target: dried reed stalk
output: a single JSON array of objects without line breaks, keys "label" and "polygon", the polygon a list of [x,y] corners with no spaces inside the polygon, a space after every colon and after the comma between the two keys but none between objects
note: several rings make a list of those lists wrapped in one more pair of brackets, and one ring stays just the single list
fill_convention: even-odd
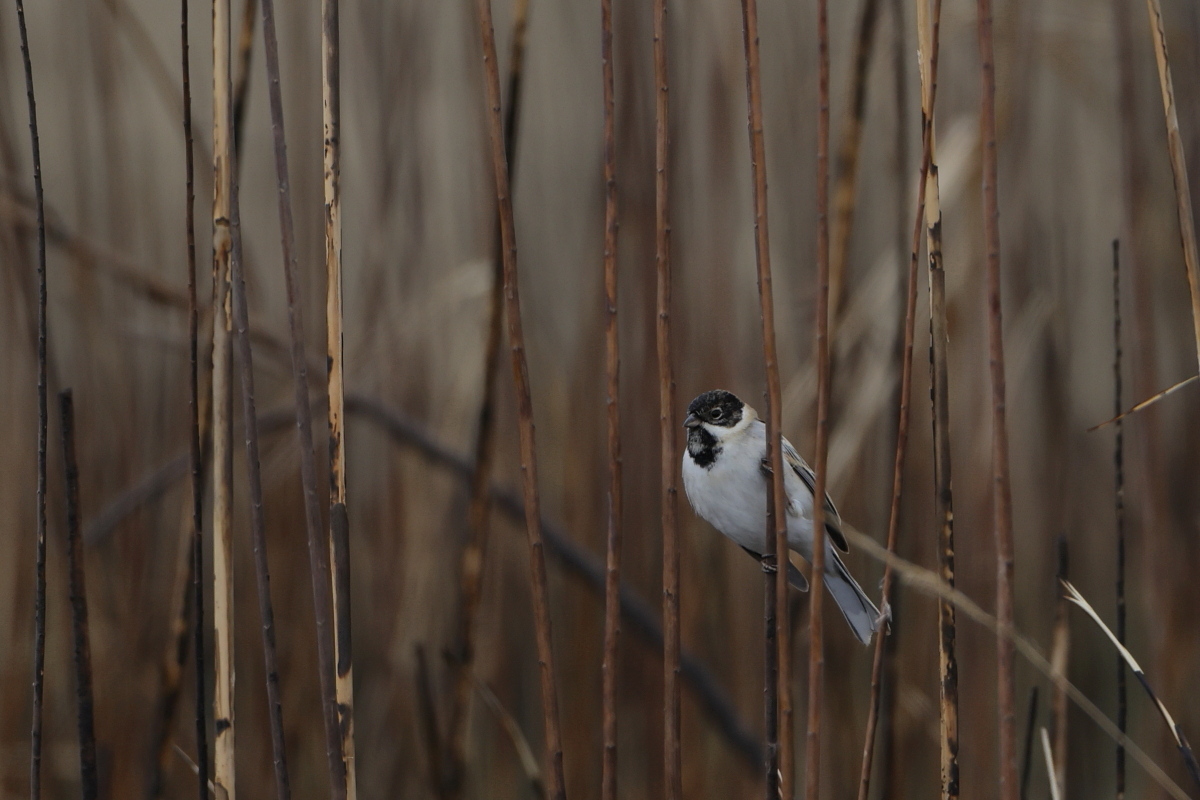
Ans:
[{"label": "dried reed stalk", "polygon": [[346,493],[344,423],[344,354],[343,350],[342,237],[340,178],[340,67],[339,0],[322,0],[322,76],[326,267],[327,283],[326,310],[329,448],[329,553],[331,573],[336,700],[347,800],[357,799],[354,727],[354,692],[352,654],[350,541]]},{"label": "dried reed stalk", "polygon": [[620,350],[619,346],[617,236],[618,230],[615,129],[615,84],[613,62],[612,0],[601,0],[601,49],[603,96],[603,148],[605,191],[603,274],[605,297],[605,331],[606,411],[609,479],[605,587],[605,614],[602,671],[602,761],[601,800],[617,800],[618,715],[617,700],[618,650],[620,627],[620,581],[623,503],[619,399]]},{"label": "dried reed stalk", "polygon": [[239,192],[236,176],[236,153],[231,194],[231,243],[232,309],[241,381],[251,525],[251,534],[263,648],[266,692],[270,725],[276,794],[278,800],[290,800],[291,792],[287,766],[273,609],[267,553],[258,423],[255,406],[252,349],[249,333],[249,316],[242,253]]},{"label": "dried reed stalk", "polygon": [[[931,15],[928,2],[921,0],[918,4],[918,45],[921,61],[923,134],[925,139],[926,170],[924,208],[926,229],[930,310],[930,347],[931,389],[934,453],[935,507],[939,522],[938,533],[939,574],[952,587],[955,580],[953,521],[952,463],[951,457],[947,314],[941,231],[940,189],[936,152],[936,128],[935,105],[937,89],[941,2],[936,0]],[[952,603],[939,601],[939,727],[941,798],[948,800],[959,797],[958,732],[959,714],[958,669],[956,651],[956,614]]]},{"label": "dried reed stalk", "polygon": [[47,365],[47,295],[45,214],[36,108],[31,61],[23,0],[16,0],[16,5],[27,97],[37,221],[37,260],[38,283],[37,348],[38,373],[37,388],[39,426],[38,430],[35,595],[33,690],[31,741],[30,791],[32,800],[41,800],[41,763],[43,720],[46,611],[46,579],[45,575],[47,518],[46,513],[48,414],[47,401],[48,370]]},{"label": "dried reed stalk", "polygon": [[[910,413],[917,291],[918,262],[924,225],[926,185],[931,163],[932,133],[932,112],[936,83],[929,81],[928,103],[922,91],[923,120],[922,125],[923,151],[908,269],[903,336],[903,348],[900,359],[902,373],[899,400],[896,448],[893,469],[893,482],[886,547],[889,552],[895,553],[900,522],[900,505],[903,493],[903,469],[907,448]],[[885,650],[885,641],[889,635],[885,629],[876,640],[873,659],[871,688],[858,793],[858,800],[867,800],[874,757],[875,738],[880,712]],[[884,567],[881,608],[890,613],[893,575],[890,563]],[[929,55],[930,74],[936,74],[936,52],[922,48],[922,53]],[[894,25],[901,27],[900,8],[897,4]],[[903,130],[903,104],[900,109],[898,130]],[[925,0],[920,0],[919,7],[925,6]],[[926,70],[922,64],[923,83]]]},{"label": "dried reed stalk", "polygon": [[473,676],[476,689],[499,722],[513,745],[534,796],[540,800],[546,796],[539,765],[528,740],[514,716],[505,708],[490,687],[477,676]]},{"label": "dried reed stalk", "polygon": [[1056,766],[1053,756],[1050,741],[1050,737],[1045,727],[1042,727],[1040,732],[1043,754],[1045,759],[1048,779],[1050,787],[1051,800],[1060,800],[1061,796],[1064,792],[1058,779],[1058,773],[1061,768],[1061,764]]},{"label": "dried reed stalk", "polygon": [[[818,285],[816,320],[816,356],[818,373],[815,472],[813,512],[813,548],[810,617],[808,720],[806,758],[806,800],[818,800],[820,785],[821,719],[824,690],[824,637],[823,615],[826,530],[825,525],[826,470],[828,447],[828,422],[830,399],[828,178],[829,126],[829,41],[827,0],[818,0],[818,49],[819,57],[817,153],[817,247]],[[784,529],[777,533],[780,554],[785,552]],[[781,654],[781,677],[785,674]]]},{"label": "dried reed stalk", "polygon": [[279,59],[273,0],[261,0],[264,47],[277,179],[283,269],[286,287],[297,427],[299,432],[301,481],[303,494],[317,642],[319,682],[331,794],[334,800],[345,800],[347,791],[346,766],[343,755],[335,683],[335,668],[331,622],[331,588],[328,584],[329,573],[328,552],[322,540],[320,502],[318,498],[313,449],[312,416],[308,391],[307,365],[304,354],[304,337],[294,245],[295,240],[280,81]]},{"label": "dried reed stalk", "polygon": [[830,262],[830,305],[835,326],[839,318],[844,299],[844,287],[855,208],[857,180],[867,93],[867,76],[873,50],[878,17],[879,0],[864,0],[858,24],[853,63],[850,101],[848,105],[837,157],[837,175],[834,196],[834,220]]},{"label": "dried reed stalk", "polygon": [[945,584],[938,575],[889,552],[871,538],[843,523],[845,536],[850,543],[863,549],[869,556],[891,564],[899,576],[909,586],[929,596],[948,600],[968,618],[978,623],[997,636],[1010,642],[1034,669],[1057,686],[1062,686],[1075,704],[1108,736],[1116,742],[1122,744],[1158,785],[1177,800],[1188,800],[1188,795],[1134,742],[1118,730],[1117,726],[1077,687],[1063,676],[1055,674],[1049,662],[1031,641],[1010,626],[1006,626],[962,592]]},{"label": "dried reed stalk", "polygon": [[76,451],[73,399],[71,390],[67,389],[59,394],[66,494],[67,550],[69,570],[69,594],[72,622],[81,780],[83,800],[98,800],[99,790],[94,723],[94,707],[92,669],[89,635],[85,572],[80,530],[80,503],[79,474]]},{"label": "dried reed stalk", "polygon": [[[766,798],[773,800],[779,796],[791,798],[794,792],[794,753],[791,669],[786,578],[780,581],[777,573],[789,563],[784,496],[781,407],[781,389],[777,362],[768,225],[767,186],[761,90],[761,73],[756,0],[742,0],[743,24],[747,82],[749,142],[754,185],[755,247],[767,391],[767,436],[766,459],[771,468],[766,515],[767,542],[775,545],[764,552],[764,620],[766,649],[764,659],[764,715],[766,723]],[[813,627],[819,627],[819,605],[822,583],[816,555],[824,540],[814,532],[823,525],[820,517],[814,520],[813,605]],[[827,70],[824,75],[822,112],[827,125]],[[818,149],[818,175],[823,177],[825,164]],[[824,224],[824,206],[819,209],[819,230]],[[823,314],[825,298],[818,299],[818,315]],[[823,503],[814,502],[813,507],[823,509]],[[818,465],[818,486],[823,479]]]},{"label": "dried reed stalk", "polygon": [[[1118,642],[1123,646],[1126,639],[1125,562],[1124,468],[1123,426],[1119,418],[1122,405],[1122,380],[1121,363],[1122,357],[1121,332],[1119,240],[1113,240],[1114,354],[1114,412],[1118,415],[1114,443],[1114,492],[1116,531],[1116,575],[1115,588],[1116,610],[1116,634]],[[1127,729],[1127,688],[1124,661],[1118,655],[1117,664],[1117,725],[1123,734]],[[1116,753],[1116,793],[1118,800],[1123,800],[1125,788],[1125,774],[1126,760],[1124,748],[1118,745]]]},{"label": "dried reed stalk", "polygon": [[230,83],[230,0],[214,0],[213,9],[213,236],[212,431],[213,441],[212,510],[214,653],[216,675],[214,685],[214,782],[218,797],[235,798],[235,758],[232,513],[232,345],[230,311],[231,205],[233,165]]},{"label": "dried reed stalk", "polygon": [[[1001,265],[997,176],[998,171],[995,114],[995,83],[991,0],[978,0],[978,32],[981,67],[981,123],[984,221],[987,273],[989,352],[993,411],[992,440],[993,522],[996,545],[997,575],[997,615],[1001,628],[1011,628],[1014,620],[1012,503],[1009,468],[1001,291]],[[999,800],[1017,800],[1018,786],[1016,768],[1014,647],[1007,638],[997,637],[997,667],[999,735]]]},{"label": "dried reed stalk", "polygon": [[1187,168],[1177,113],[1160,0],[1146,0],[1157,65],[1165,119],[1168,149],[1174,182],[1179,228],[1190,294],[1197,357],[1200,364],[1200,267]]},{"label": "dried reed stalk", "polygon": [[[497,212],[489,303],[487,337],[484,353],[483,395],[477,420],[473,467],[468,488],[469,496],[467,539],[460,556],[459,577],[461,603],[453,694],[447,735],[450,761],[446,790],[453,796],[462,793],[465,776],[467,717],[473,693],[474,636],[475,622],[482,596],[483,572],[490,529],[491,495],[488,491],[495,447],[494,429],[499,351],[503,337],[504,292],[502,235]],[[504,117],[506,159],[511,173],[515,166],[517,122],[522,81],[529,0],[514,0],[514,15],[507,88],[509,100]]]},{"label": "dried reed stalk", "polygon": [[442,740],[439,729],[434,691],[426,654],[423,644],[417,643],[414,649],[416,667],[414,672],[415,690],[417,698],[417,712],[422,736],[425,744],[430,773],[430,782],[436,796],[445,796],[446,781],[443,772]]},{"label": "dried reed stalk", "polygon": [[653,50],[656,109],[655,183],[656,209],[656,335],[659,387],[660,470],[661,533],[663,550],[664,690],[664,793],[667,800],[682,800],[680,659],[679,554],[677,519],[677,485],[678,463],[676,453],[675,389],[672,356],[671,318],[672,274],[670,239],[670,163],[669,74],[667,56],[667,0],[655,0],[653,8]]},{"label": "dried reed stalk", "polygon": [[548,795],[553,800],[563,800],[566,796],[563,772],[563,758],[544,555],[544,545],[539,524],[540,508],[538,493],[535,436],[529,376],[525,353],[518,287],[515,232],[501,117],[501,104],[494,32],[490,0],[477,0],[478,21],[482,40],[484,77],[487,95],[489,135],[503,247],[503,272],[508,324],[508,335],[519,419],[520,452],[527,535],[530,549],[531,588],[536,630],[548,765],[546,772]]},{"label": "dried reed stalk", "polygon": [[[1053,778],[1062,794],[1066,794],[1066,767],[1068,747],[1068,699],[1064,690],[1056,684],[1052,699],[1052,720],[1051,727],[1054,750],[1059,755],[1055,763],[1056,771]],[[1058,590],[1055,614],[1055,620],[1050,661],[1054,670],[1065,677],[1068,669],[1070,650],[1070,631],[1068,602],[1062,592]],[[1058,540],[1058,562],[1056,587],[1061,586],[1068,578],[1068,547],[1065,535],[1061,535]]]},{"label": "dried reed stalk", "polygon": [[1183,758],[1188,771],[1193,780],[1200,786],[1200,766],[1189,743],[1180,726],[1176,723],[1164,704],[1158,697],[1150,685],[1143,669],[1130,652],[1102,620],[1094,609],[1069,582],[1063,581],[1063,585],[1067,590],[1070,601],[1086,612],[1115,646],[1119,655],[1138,680],[1156,707],[1167,726]]}]

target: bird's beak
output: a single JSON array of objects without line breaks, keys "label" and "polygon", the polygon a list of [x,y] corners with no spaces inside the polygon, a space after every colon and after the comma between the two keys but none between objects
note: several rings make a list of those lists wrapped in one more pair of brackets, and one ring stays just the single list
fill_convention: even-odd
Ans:
[{"label": "bird's beak", "polygon": [[701,420],[695,413],[689,413],[684,422],[684,427],[690,429],[698,427],[701,425]]}]

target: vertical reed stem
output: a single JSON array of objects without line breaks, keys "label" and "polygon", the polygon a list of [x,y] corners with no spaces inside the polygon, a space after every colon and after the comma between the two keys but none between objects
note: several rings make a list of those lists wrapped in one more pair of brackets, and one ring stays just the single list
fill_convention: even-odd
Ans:
[{"label": "vertical reed stem", "polygon": [[483,66],[488,112],[489,135],[503,247],[503,265],[509,341],[519,420],[520,450],[527,536],[530,547],[531,589],[536,628],[548,765],[546,772],[547,796],[553,800],[565,800],[562,744],[559,720],[543,541],[540,526],[540,506],[538,493],[535,435],[529,377],[525,353],[517,275],[516,242],[501,114],[501,104],[494,32],[490,0],[476,0],[483,52]]},{"label": "vertical reed stem", "polygon": [[253,364],[245,281],[243,265],[239,194],[235,153],[234,177],[231,183],[231,242],[232,312],[240,371],[250,505],[252,543],[263,646],[266,691],[270,724],[276,795],[279,800],[290,800],[290,781],[287,767],[273,610],[267,554],[258,425],[254,396]]},{"label": "vertical reed stem", "polygon": [[326,263],[327,283],[326,315],[327,337],[330,504],[329,509],[329,541],[331,572],[336,703],[348,800],[357,800],[354,729],[354,690],[352,665],[350,544],[346,492],[344,422],[345,409],[344,386],[342,271],[342,229],[340,199],[340,69],[339,0],[322,0],[322,77]]},{"label": "vertical reed stem", "polygon": [[[793,793],[794,765],[788,608],[786,601],[787,579],[778,577],[788,564],[781,439],[781,389],[777,361],[768,223],[767,188],[761,88],[761,73],[756,0],[742,0],[744,42],[746,62],[749,142],[754,185],[755,246],[767,391],[767,461],[771,467],[766,514],[766,541],[770,546],[764,548],[764,567],[765,685],[764,689],[766,799],[773,800],[781,795],[790,799]],[[819,588],[814,588],[814,603]]]},{"label": "vertical reed stem", "polygon": [[1068,746],[1068,698],[1064,686],[1068,671],[1070,646],[1069,604],[1061,588],[1068,577],[1068,544],[1065,534],[1058,537],[1057,570],[1055,585],[1057,595],[1055,623],[1051,655],[1051,666],[1055,674],[1063,677],[1063,682],[1055,681],[1052,699],[1052,713],[1051,736],[1053,744],[1055,774],[1051,777],[1061,794],[1066,795],[1066,770]]},{"label": "vertical reed stem", "polygon": [[[452,796],[462,793],[465,776],[466,718],[474,692],[474,625],[482,595],[483,572],[490,529],[489,519],[491,507],[490,479],[495,447],[494,434],[499,352],[503,334],[504,292],[502,239],[499,216],[497,212],[488,317],[488,331],[484,354],[483,399],[480,405],[476,431],[473,468],[470,477],[467,540],[461,553],[459,575],[461,606],[459,625],[458,660],[447,737],[451,760],[447,789]],[[508,78],[508,102],[504,118],[506,158],[510,171],[515,170],[517,120],[520,101],[529,0],[514,0],[514,16]]]},{"label": "vertical reed stem", "polygon": [[605,300],[606,407],[609,475],[605,596],[605,615],[602,672],[602,732],[603,742],[601,800],[617,800],[617,760],[618,722],[617,699],[618,650],[620,627],[620,577],[622,538],[622,478],[619,398],[620,355],[618,322],[617,199],[615,137],[615,84],[612,57],[612,0],[601,0],[601,47],[603,98],[603,147],[605,190],[603,265]]},{"label": "vertical reed stem", "polygon": [[319,683],[331,795],[336,800],[345,800],[347,791],[346,765],[344,760],[335,685],[335,671],[328,552],[322,540],[320,502],[318,498],[313,447],[312,418],[309,396],[296,260],[294,249],[295,240],[280,81],[279,59],[273,0],[261,0],[264,47],[276,167],[283,267],[287,294],[291,358],[300,449],[300,468],[304,505],[317,642]]},{"label": "vertical reed stem", "polygon": [[214,784],[217,795],[235,799],[235,755],[232,520],[232,361],[230,273],[231,232],[230,228],[233,156],[230,73],[230,0],[213,0],[213,220],[213,310],[212,359],[213,510],[212,514],[214,650],[216,674],[214,692]]},{"label": "vertical reed stem", "polygon": [[33,694],[31,733],[31,771],[30,790],[32,800],[41,800],[41,752],[43,721],[46,607],[46,528],[47,448],[48,424],[47,393],[47,288],[44,203],[36,108],[31,61],[23,0],[16,0],[16,4],[27,98],[37,219],[38,276],[37,349],[38,370],[37,389],[39,424],[38,430],[35,595]]},{"label": "vertical reed stem", "polygon": [[[817,249],[818,283],[816,322],[816,345],[818,372],[818,390],[813,518],[812,592],[810,611],[810,650],[806,768],[806,800],[818,800],[820,784],[821,718],[823,703],[824,670],[823,617],[826,532],[825,527],[826,470],[828,443],[828,420],[830,400],[828,175],[829,129],[829,44],[827,0],[818,0],[818,7],[819,100],[817,146]],[[778,535],[782,552],[784,533]]]},{"label": "vertical reed stem", "polygon": [[69,595],[71,610],[73,635],[80,765],[83,800],[97,800],[99,792],[94,724],[93,680],[90,648],[85,573],[80,531],[80,505],[79,474],[76,451],[72,390],[68,389],[59,394],[66,494],[67,530],[67,551],[69,567]]},{"label": "vertical reed stem", "polygon": [[654,74],[656,92],[656,241],[657,307],[656,333],[659,385],[660,456],[661,490],[660,496],[663,552],[664,684],[664,757],[665,797],[669,800],[682,799],[680,689],[679,557],[677,522],[677,476],[675,402],[671,339],[671,300],[672,284],[670,238],[670,143],[666,0],[654,0],[653,42]]},{"label": "vertical reed stem", "polygon": [[1200,257],[1198,253],[1188,174],[1177,113],[1160,0],[1146,0],[1157,64],[1164,112],[1170,160],[1174,182],[1179,227],[1191,302],[1197,359],[1200,363]]},{"label": "vertical reed stem", "polygon": [[[1121,332],[1119,240],[1112,241],[1114,318],[1114,415],[1118,417],[1115,426],[1114,453],[1114,491],[1116,526],[1116,635],[1119,643],[1124,647],[1126,634],[1124,477],[1123,462],[1123,420],[1119,418],[1123,410],[1121,361],[1122,357]],[[1124,661],[1118,652],[1117,663],[1117,725],[1121,733],[1125,735],[1127,728],[1127,695],[1126,672]],[[1125,776],[1126,757],[1125,748],[1118,743],[1116,754],[1116,793],[1118,800],[1123,800],[1125,791]]]},{"label": "vertical reed stem", "polygon": [[181,0],[181,56],[186,180],[185,187],[186,196],[185,217],[188,294],[189,366],[189,451],[191,482],[191,547],[190,570],[193,614],[192,641],[194,665],[195,722],[198,781],[198,800],[207,800],[210,767],[207,738],[206,665],[204,646],[205,617],[203,567],[203,459],[200,430],[201,426],[198,330],[198,302],[196,280],[194,157],[190,76],[189,13],[188,0]]},{"label": "vertical reed stem", "polygon": [[[995,81],[991,0],[978,0],[978,27],[981,68],[981,123],[984,221],[986,250],[990,365],[993,409],[993,517],[997,564],[997,617],[1001,633],[1012,630],[1014,620],[1012,503],[1009,468],[1001,291],[1001,264],[997,178],[997,158],[995,112]],[[1015,695],[1014,646],[1008,637],[997,636],[997,666],[999,734],[999,800],[1016,800],[1018,792],[1015,746]]]}]

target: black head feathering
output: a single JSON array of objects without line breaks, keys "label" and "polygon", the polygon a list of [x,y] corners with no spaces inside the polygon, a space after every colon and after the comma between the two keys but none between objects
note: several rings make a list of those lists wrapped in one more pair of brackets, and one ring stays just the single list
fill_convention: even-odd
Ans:
[{"label": "black head feathering", "polygon": [[712,390],[699,395],[689,404],[688,411],[689,415],[694,415],[702,422],[721,427],[733,427],[742,420],[745,406],[741,400],[730,392],[723,390]]}]

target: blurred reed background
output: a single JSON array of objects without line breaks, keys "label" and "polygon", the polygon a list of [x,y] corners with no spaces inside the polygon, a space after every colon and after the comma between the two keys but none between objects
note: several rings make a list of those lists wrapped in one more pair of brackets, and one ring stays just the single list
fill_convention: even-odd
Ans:
[{"label": "blurred reed background", "polygon": [[[344,0],[341,25],[346,387],[358,783],[361,797],[436,797],[418,687],[418,648],[424,653],[436,716],[449,717],[459,602],[458,563],[466,532],[467,483],[392,422],[409,422],[464,459],[472,452],[481,397],[495,227],[478,32],[470,3]],[[156,727],[189,532],[186,282],[177,4],[148,0],[38,0],[28,10],[47,200],[51,392],[74,387],[102,797],[148,797],[159,756]],[[1112,428],[1086,433],[1113,410],[1111,240],[1121,239],[1127,406],[1195,372],[1196,357],[1154,56],[1146,10],[1135,0],[1002,0],[996,7],[1000,200],[1016,553],[1016,626],[1049,653],[1055,617],[1058,537],[1069,542],[1071,582],[1111,621],[1115,562]],[[601,72],[599,3],[531,1],[513,183],[544,516],[600,566],[606,538]],[[765,411],[754,255],[741,15],[735,0],[695,0],[670,7],[676,417],[699,391],[725,386]],[[835,324],[828,488],[846,521],[883,541],[890,498],[903,289],[921,153],[915,19],[912,3],[879,2],[868,71],[856,210]],[[265,507],[287,743],[296,798],[325,797],[323,737],[286,327],[261,26],[255,25],[240,163],[241,213],[263,445]],[[0,13],[0,408],[0,798],[27,796],[36,474],[36,297],[31,169],[15,14]],[[958,587],[990,610],[995,600],[975,4],[944,0],[937,118],[948,314]],[[658,615],[661,584],[654,267],[654,106],[650,3],[615,0],[616,141],[619,183],[625,582]],[[1194,385],[1126,421],[1129,646],[1185,731],[1200,731],[1193,679],[1200,665],[1196,626],[1200,453]],[[762,0],[760,24],[784,434],[812,456],[816,387],[812,338],[815,298],[816,4]],[[762,729],[762,579],[758,567],[680,502],[682,639],[756,740]],[[318,366],[326,343],[319,9],[314,1],[279,8],[282,72],[308,360]],[[520,519],[496,504],[477,624],[475,670],[541,757],[543,731],[526,544]],[[938,792],[937,603],[898,584],[893,690],[885,696],[873,797],[920,797]],[[603,596],[551,550],[547,558],[569,797],[600,796]],[[44,796],[71,797],[79,790],[58,424],[51,425]],[[272,770],[251,555],[239,402],[234,475],[238,791],[244,798],[270,795]],[[662,795],[662,651],[625,621],[618,682],[621,798]],[[872,656],[828,613],[824,796],[856,794]],[[996,797],[995,636],[959,616],[961,795]],[[936,569],[925,273],[922,267],[900,554]],[[688,799],[759,794],[760,767],[683,683],[683,790]],[[199,296],[210,298],[211,6],[191,4]],[[467,721],[467,798],[528,798],[532,791],[504,722],[477,693]],[[1163,3],[1185,151],[1200,184],[1200,11],[1193,2]],[[1066,797],[1112,796],[1115,745],[1072,707],[1065,765]],[[1115,719],[1116,654],[1100,632],[1073,610],[1068,677]],[[846,135],[862,1],[830,4],[834,152]],[[1129,732],[1181,786],[1194,788],[1152,705],[1131,681]],[[499,368],[495,482],[520,487],[512,373]],[[795,642],[796,721],[805,720],[806,597],[800,598]],[[195,757],[190,678],[185,678],[169,739]],[[194,794],[196,782],[183,758],[167,752],[161,796]],[[1050,725],[1049,682],[1018,659],[1017,701],[1043,687],[1039,725]],[[501,75],[507,70],[513,8],[495,0]],[[883,567],[856,551],[848,563],[872,595]],[[1162,794],[1131,760],[1129,796]],[[1035,755],[1028,797],[1049,797],[1043,762]],[[319,478],[326,480],[324,405],[316,407]],[[324,368],[310,369],[313,396],[324,398]]]}]

